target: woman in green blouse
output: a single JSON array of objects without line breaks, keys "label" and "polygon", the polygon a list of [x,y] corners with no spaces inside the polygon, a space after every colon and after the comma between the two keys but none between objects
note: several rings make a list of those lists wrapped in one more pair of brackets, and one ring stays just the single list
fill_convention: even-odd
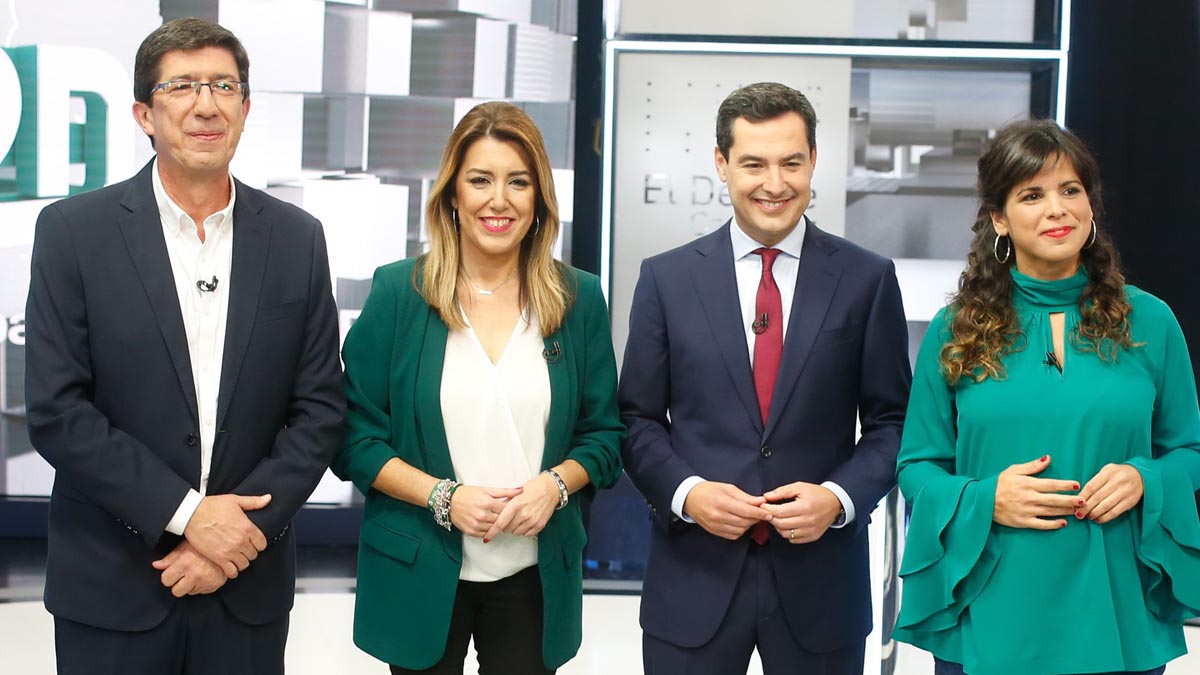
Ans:
[{"label": "woman in green blouse", "polygon": [[934,317],[920,350],[898,464],[899,485],[913,508],[902,568],[903,604],[894,637],[933,652],[938,675],[1060,675],[1086,673],[1162,673],[1164,664],[1186,652],[1182,621],[1200,613],[1200,526],[1193,494],[1200,485],[1200,416],[1190,358],[1178,323],[1163,301],[1124,282],[1115,248],[1096,222],[1101,213],[1098,164],[1078,139],[1049,120],[1017,122],[1002,130],[977,164],[980,205],[967,265],[951,303]]}]

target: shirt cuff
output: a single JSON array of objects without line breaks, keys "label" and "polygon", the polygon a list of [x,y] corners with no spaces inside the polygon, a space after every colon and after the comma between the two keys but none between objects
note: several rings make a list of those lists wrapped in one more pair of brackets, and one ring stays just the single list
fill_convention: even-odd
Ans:
[{"label": "shirt cuff", "polygon": [[830,481],[825,481],[821,485],[835,494],[842,506],[845,516],[844,520],[840,523],[831,525],[831,529],[840,529],[854,522],[855,518],[855,512],[854,505],[848,494],[842,487],[835,483]]},{"label": "shirt cuff", "polygon": [[679,486],[675,492],[671,504],[671,510],[675,516],[688,523],[696,522],[684,512],[684,506],[688,495],[695,486],[706,481],[698,476],[691,476],[683,481]]},{"label": "shirt cuff", "polygon": [[191,488],[184,498],[166,527],[166,532],[178,535],[183,536],[186,526],[203,499],[199,492]]}]

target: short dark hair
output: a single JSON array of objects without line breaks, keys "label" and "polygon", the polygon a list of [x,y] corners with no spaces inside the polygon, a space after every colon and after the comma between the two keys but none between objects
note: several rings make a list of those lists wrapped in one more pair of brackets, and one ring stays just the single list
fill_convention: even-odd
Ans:
[{"label": "short dark hair", "polygon": [[136,52],[134,68],[134,100],[151,105],[151,90],[159,83],[161,59],[170,51],[192,51],[209,47],[223,48],[232,55],[237,65],[239,81],[249,83],[249,57],[243,45],[235,35],[224,27],[206,20],[192,17],[173,20],[165,23],[145,38]]},{"label": "short dark hair", "polygon": [[804,94],[783,84],[772,82],[760,82],[741,87],[728,95],[718,109],[716,131],[717,146],[727,161],[733,142],[732,126],[735,120],[743,117],[752,122],[771,120],[790,112],[795,112],[801,116],[807,128],[807,138],[811,151],[816,149],[816,113],[811,103]]}]

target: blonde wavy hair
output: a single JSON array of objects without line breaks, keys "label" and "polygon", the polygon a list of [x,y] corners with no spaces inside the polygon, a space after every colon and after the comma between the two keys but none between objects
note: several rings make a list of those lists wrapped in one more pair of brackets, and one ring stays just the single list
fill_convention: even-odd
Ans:
[{"label": "blonde wavy hair", "polygon": [[458,310],[457,291],[461,266],[461,237],[455,223],[451,201],[455,194],[455,182],[468,148],[476,141],[485,137],[515,144],[529,163],[536,184],[535,221],[538,225],[530,229],[521,244],[519,262],[520,304],[530,308],[537,318],[543,337],[559,329],[577,291],[568,280],[565,266],[554,259],[553,250],[561,227],[550,164],[540,131],[526,112],[516,105],[505,102],[487,102],[475,106],[457,124],[444,149],[439,172],[432,186],[425,213],[431,246],[414,270],[413,282],[417,290],[450,328],[466,328],[465,323]]}]

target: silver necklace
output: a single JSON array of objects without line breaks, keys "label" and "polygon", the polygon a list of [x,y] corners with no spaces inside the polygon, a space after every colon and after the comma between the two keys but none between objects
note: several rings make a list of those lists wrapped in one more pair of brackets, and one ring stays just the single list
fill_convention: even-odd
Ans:
[{"label": "silver necklace", "polygon": [[517,266],[513,268],[503,281],[490,290],[485,289],[478,285],[466,271],[464,266],[463,270],[463,274],[468,281],[477,291],[480,295],[491,296],[513,278],[514,275],[517,270]]}]

